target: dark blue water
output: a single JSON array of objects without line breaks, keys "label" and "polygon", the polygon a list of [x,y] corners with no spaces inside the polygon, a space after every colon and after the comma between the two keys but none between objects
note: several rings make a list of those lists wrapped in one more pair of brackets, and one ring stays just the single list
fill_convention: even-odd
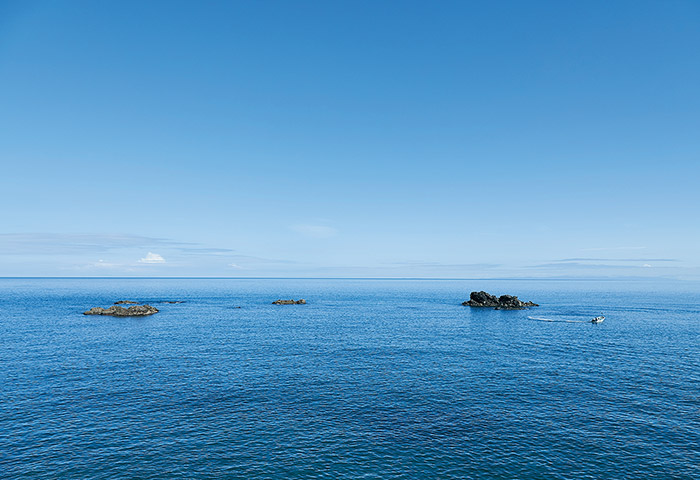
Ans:
[{"label": "dark blue water", "polygon": [[[387,479],[484,478],[507,479],[700,478],[700,292],[691,286],[672,287],[638,283],[315,280],[2,279],[0,283],[0,477],[93,479],[120,478],[240,478]],[[81,312],[92,306],[106,306],[119,299],[187,301],[181,304],[155,304],[162,312],[144,319],[83,316]],[[515,294],[543,305],[531,311],[474,310],[460,305],[474,289]],[[555,319],[585,319],[603,313],[608,319],[602,324],[536,321],[527,316]],[[272,306],[273,299],[304,297],[310,302],[304,306]]]}]

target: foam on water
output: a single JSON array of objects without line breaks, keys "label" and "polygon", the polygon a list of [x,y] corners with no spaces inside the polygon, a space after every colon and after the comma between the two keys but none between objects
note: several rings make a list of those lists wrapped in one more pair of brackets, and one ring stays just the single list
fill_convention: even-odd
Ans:
[{"label": "foam on water", "polygon": [[527,318],[531,320],[541,321],[548,322],[553,322],[576,323],[591,323],[591,321],[579,320],[572,320],[564,318],[545,318],[533,316],[528,316]]}]

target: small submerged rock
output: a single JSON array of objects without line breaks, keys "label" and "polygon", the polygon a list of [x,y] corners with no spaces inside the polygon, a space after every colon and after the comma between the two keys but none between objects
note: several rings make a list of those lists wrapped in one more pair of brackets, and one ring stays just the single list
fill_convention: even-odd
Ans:
[{"label": "small submerged rock", "polygon": [[113,303],[115,304],[113,305],[128,304],[138,304],[141,302],[126,300],[121,300]]},{"label": "small submerged rock", "polygon": [[305,299],[296,300],[296,301],[292,299],[286,300],[279,299],[271,303],[277,305],[288,305],[301,304],[305,304],[307,303]]},{"label": "small submerged rock", "polygon": [[112,306],[108,308],[96,307],[84,312],[84,315],[103,315],[124,317],[131,316],[145,316],[154,314],[160,311],[158,309],[149,305],[136,305],[126,308],[119,306]]},{"label": "small submerged rock", "polygon": [[469,301],[464,301],[461,305],[473,307],[482,307],[500,309],[506,309],[510,310],[517,309],[523,309],[539,305],[530,301],[526,302],[519,300],[517,296],[507,295],[503,295],[497,297],[481,290],[480,292],[471,292]]}]

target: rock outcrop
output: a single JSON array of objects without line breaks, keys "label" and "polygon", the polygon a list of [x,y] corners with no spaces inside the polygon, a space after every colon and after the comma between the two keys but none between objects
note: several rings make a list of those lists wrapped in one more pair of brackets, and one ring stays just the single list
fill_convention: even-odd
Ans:
[{"label": "rock outcrop", "polygon": [[305,299],[296,300],[296,301],[292,299],[288,300],[282,300],[280,299],[273,302],[272,303],[272,304],[277,305],[288,305],[301,304],[305,304],[307,303]]},{"label": "rock outcrop", "polygon": [[[185,302],[185,301],[180,300],[174,301],[158,300],[156,301],[150,301],[150,303],[176,304],[186,303]],[[129,304],[136,305],[141,304],[144,302],[125,300],[121,300],[113,303],[116,305]]]},{"label": "rock outcrop", "polygon": [[497,297],[481,290],[480,292],[471,292],[469,301],[465,301],[462,305],[473,307],[483,307],[499,309],[522,309],[539,305],[529,301],[525,302],[519,300],[517,296],[507,295],[503,295]]},{"label": "rock outcrop", "polygon": [[108,308],[95,307],[85,312],[84,315],[103,315],[123,317],[132,316],[144,316],[151,315],[158,312],[158,309],[149,305],[136,305],[126,308],[119,306],[112,306]]}]

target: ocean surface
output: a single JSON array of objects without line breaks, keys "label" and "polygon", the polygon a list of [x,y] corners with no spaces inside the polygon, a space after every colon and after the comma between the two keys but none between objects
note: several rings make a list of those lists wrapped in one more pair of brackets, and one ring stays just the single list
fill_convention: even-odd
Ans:
[{"label": "ocean surface", "polygon": [[[344,280],[256,279],[0,279],[0,479],[87,479],[287,479],[700,479],[700,289],[694,284],[600,281]],[[512,294],[542,305],[526,311],[500,311],[462,307],[472,289]],[[86,309],[128,299],[148,302],[162,311],[148,318],[119,318],[81,315]],[[271,306],[277,298],[306,298],[308,305]],[[602,312],[607,320],[599,326],[584,322]]]}]

